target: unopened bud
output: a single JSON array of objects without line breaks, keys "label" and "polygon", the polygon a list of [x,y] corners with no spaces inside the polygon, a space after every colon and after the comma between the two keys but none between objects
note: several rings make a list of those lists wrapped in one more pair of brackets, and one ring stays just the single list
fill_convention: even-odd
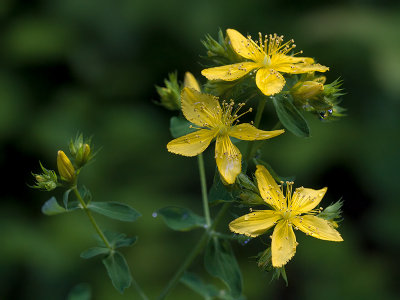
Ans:
[{"label": "unopened bud", "polygon": [[175,73],[170,73],[168,79],[164,80],[165,87],[156,86],[157,93],[159,94],[160,98],[160,102],[159,104],[170,110],[180,110],[181,107],[180,98],[181,87],[178,82],[177,77],[177,72],[173,72]]},{"label": "unopened bud", "polygon": [[59,173],[62,179],[65,181],[72,183],[74,182],[76,177],[75,170],[71,162],[62,150],[58,151],[57,160],[57,165]]},{"label": "unopened bud", "polygon": [[265,201],[257,194],[253,192],[248,190],[244,190],[243,192],[239,194],[239,197],[240,199],[243,203],[244,204],[251,206],[256,205],[264,205],[265,203]]},{"label": "unopened bud", "polygon": [[303,102],[307,100],[313,99],[318,96],[323,92],[324,88],[324,84],[316,81],[305,81],[303,82],[299,82],[291,88],[291,93],[295,100]]},{"label": "unopened bud", "polygon": [[39,165],[41,166],[43,173],[41,174],[36,174],[32,173],[36,181],[35,185],[34,185],[30,187],[35,188],[43,190],[50,191],[56,188],[57,186],[57,177],[56,173],[52,170],[47,170],[49,169],[44,168],[42,164]]},{"label": "unopened bud", "polygon": [[76,154],[75,162],[78,168],[79,168],[86,164],[91,158],[91,150],[89,144],[85,143],[82,147],[79,148],[77,153]]}]

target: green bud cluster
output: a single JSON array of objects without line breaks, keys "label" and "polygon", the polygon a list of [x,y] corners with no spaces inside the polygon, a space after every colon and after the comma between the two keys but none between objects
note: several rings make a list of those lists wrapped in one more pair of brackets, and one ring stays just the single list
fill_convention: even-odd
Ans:
[{"label": "green bud cluster", "polygon": [[74,159],[74,162],[77,169],[79,169],[85,165],[87,163],[93,158],[95,154],[92,154],[91,143],[91,138],[84,140],[83,136],[82,134],[78,134],[75,139],[76,140],[71,140],[69,144],[69,149],[71,154]]},{"label": "green bud cluster", "polygon": [[160,98],[160,100],[159,104],[164,107],[170,110],[180,110],[181,107],[180,94],[182,87],[178,82],[177,76],[177,72],[173,72],[173,73],[168,74],[168,79],[164,80],[165,87],[155,86],[158,94],[159,94]]},{"label": "green bud cluster", "polygon": [[210,64],[214,66],[230,64],[237,63],[245,60],[235,52],[232,48],[229,41],[228,37],[223,35],[225,34],[219,28],[218,37],[218,42],[212,36],[208,34],[205,36],[205,40],[202,40],[202,45],[206,48],[207,52],[207,56],[204,57]]},{"label": "green bud cluster", "polygon": [[344,116],[345,109],[338,105],[341,101],[340,96],[345,95],[342,92],[341,86],[342,82],[338,79],[329,84],[324,84],[326,79],[324,76],[318,77],[314,77],[314,75],[305,75],[289,90],[294,100],[295,105],[305,111],[313,113],[319,116],[320,119],[326,119],[330,120]]},{"label": "green bud cluster", "polygon": [[55,171],[46,169],[39,161],[42,170],[43,172],[42,174],[38,174],[32,173],[36,181],[32,188],[36,188],[41,190],[50,191],[54,190],[58,185],[58,183],[57,176]]}]

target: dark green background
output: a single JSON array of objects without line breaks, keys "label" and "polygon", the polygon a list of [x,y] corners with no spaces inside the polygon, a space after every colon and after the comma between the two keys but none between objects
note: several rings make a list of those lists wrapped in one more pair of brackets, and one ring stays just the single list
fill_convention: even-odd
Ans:
[{"label": "dark green background", "polygon": [[[56,168],[56,154],[59,149],[67,150],[67,142],[79,131],[94,136],[95,144],[103,147],[95,162],[82,173],[82,180],[98,201],[114,200],[129,203],[144,215],[132,225],[97,217],[102,227],[140,236],[135,246],[124,251],[133,274],[151,298],[155,298],[202,232],[181,233],[171,231],[158,219],[152,218],[152,211],[167,205],[185,205],[201,215],[201,198],[196,159],[170,155],[165,147],[169,139],[169,119],[173,114],[152,103],[158,98],[153,85],[161,85],[168,72],[177,70],[181,77],[187,69],[202,80],[200,58],[205,52],[200,42],[206,33],[216,36],[218,28],[234,28],[244,33],[277,33],[296,40],[297,48],[330,68],[327,81],[342,77],[346,93],[343,104],[348,110],[348,116],[339,122],[321,122],[309,115],[312,139],[299,139],[289,133],[265,143],[264,156],[282,176],[296,175],[296,184],[316,188],[329,187],[323,206],[344,197],[344,219],[340,227],[345,243],[325,242],[297,234],[299,244],[295,258],[287,265],[289,288],[281,281],[269,283],[271,277],[257,268],[254,256],[265,247],[257,240],[245,246],[234,245],[243,274],[245,294],[251,299],[395,299],[399,294],[398,252],[400,248],[399,221],[400,202],[398,194],[399,167],[400,21],[400,6],[386,1],[243,1],[223,1],[43,0],[29,1],[1,0],[0,5],[0,167],[2,175],[0,222],[0,299],[64,299],[74,285],[83,281],[92,285],[94,299],[136,299],[137,295],[132,287],[122,296],[113,289],[99,260],[81,260],[78,253],[94,245],[93,230],[85,216],[80,212],[54,217],[42,216],[40,207],[52,194],[30,189],[26,185],[32,183],[31,171],[39,172],[39,160],[49,168]],[[171,295],[171,299],[201,299],[180,284]],[[269,102],[262,126],[266,129],[277,120]],[[206,153],[208,181],[212,180],[215,164],[209,149]],[[200,272],[207,281],[199,258],[190,270]],[[225,224],[234,218],[228,215]]]}]

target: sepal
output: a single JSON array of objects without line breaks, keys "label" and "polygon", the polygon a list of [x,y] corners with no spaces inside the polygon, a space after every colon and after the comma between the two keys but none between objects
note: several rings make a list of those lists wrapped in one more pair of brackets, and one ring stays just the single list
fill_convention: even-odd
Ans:
[{"label": "sepal", "polygon": [[32,173],[36,181],[34,185],[29,187],[47,191],[51,191],[55,189],[58,185],[58,182],[56,172],[52,170],[47,169],[39,162],[41,168],[43,173],[42,174],[38,174]]}]

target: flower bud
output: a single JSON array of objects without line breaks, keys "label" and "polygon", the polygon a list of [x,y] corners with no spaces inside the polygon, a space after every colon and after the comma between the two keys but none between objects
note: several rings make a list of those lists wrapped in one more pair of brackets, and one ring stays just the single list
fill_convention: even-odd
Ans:
[{"label": "flower bud", "polygon": [[305,81],[301,82],[301,81],[296,84],[295,84],[291,90],[291,93],[296,102],[297,101],[304,103],[305,101],[313,99],[319,96],[324,90],[324,86],[322,83],[315,81]]},{"label": "flower bud", "polygon": [[177,77],[177,72],[173,72],[175,73],[170,73],[168,79],[164,80],[165,87],[156,86],[157,93],[159,94],[160,98],[160,102],[159,104],[170,110],[180,110],[181,106],[180,100],[180,96],[181,88],[178,82]]},{"label": "flower bud", "polygon": [[40,163],[43,173],[41,174],[36,174],[32,173],[36,181],[35,185],[30,187],[48,191],[54,190],[57,186],[57,177],[56,173],[52,170],[49,170],[43,167],[41,163]]},{"label": "flower bud", "polygon": [[75,161],[76,164],[78,168],[79,168],[86,164],[91,158],[91,150],[89,144],[85,143],[82,147],[79,148],[76,154]]},{"label": "flower bud", "polygon": [[250,206],[258,205],[262,205],[266,204],[264,200],[257,194],[253,192],[248,190],[245,190],[239,194],[239,197],[243,204]]},{"label": "flower bud", "polygon": [[76,177],[75,170],[71,162],[62,150],[58,151],[57,160],[57,165],[59,173],[62,179],[65,181],[72,183],[74,182]]}]

